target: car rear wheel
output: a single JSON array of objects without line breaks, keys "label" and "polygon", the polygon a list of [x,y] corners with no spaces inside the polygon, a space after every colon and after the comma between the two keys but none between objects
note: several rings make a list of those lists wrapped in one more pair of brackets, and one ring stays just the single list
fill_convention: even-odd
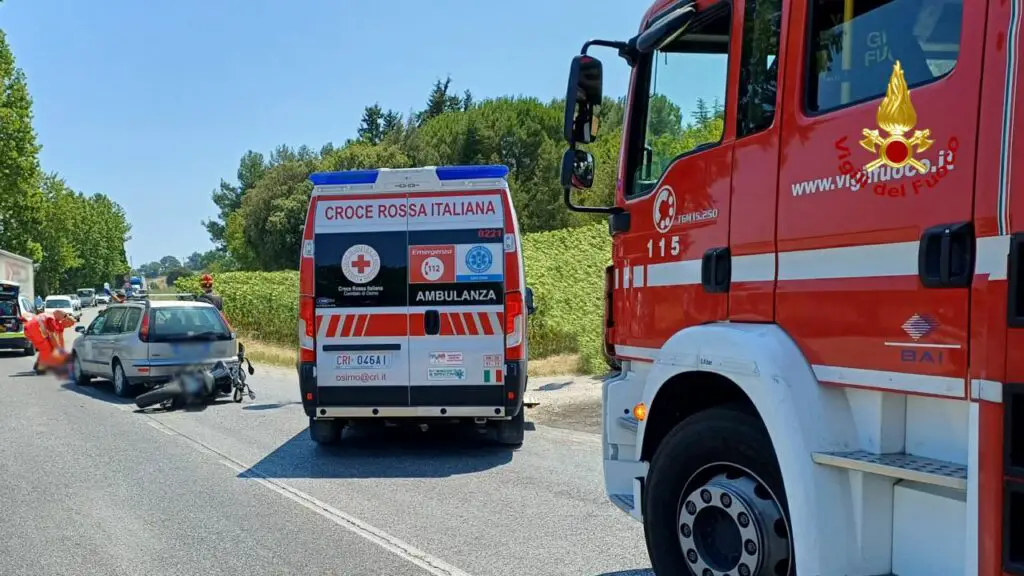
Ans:
[{"label": "car rear wheel", "polygon": [[115,360],[113,367],[113,385],[115,394],[120,397],[128,397],[131,393],[131,385],[120,362]]},{"label": "car rear wheel", "polygon": [[92,378],[84,372],[82,366],[80,358],[77,354],[73,354],[72,373],[72,377],[73,381],[76,385],[83,386],[90,384]]}]

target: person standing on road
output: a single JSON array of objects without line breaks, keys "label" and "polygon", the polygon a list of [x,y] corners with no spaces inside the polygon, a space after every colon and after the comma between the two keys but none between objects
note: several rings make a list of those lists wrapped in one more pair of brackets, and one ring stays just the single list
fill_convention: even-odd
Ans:
[{"label": "person standing on road", "polygon": [[64,331],[75,324],[75,320],[71,316],[60,310],[56,310],[51,313],[41,313],[32,317],[24,326],[24,333],[39,353],[34,368],[38,372],[54,369],[60,369],[65,366],[67,357],[65,350]]},{"label": "person standing on road", "polygon": [[209,274],[204,274],[201,279],[200,284],[203,290],[203,294],[200,295],[197,300],[199,301],[208,303],[214,306],[218,311],[223,312],[223,300],[221,296],[213,293],[213,277]]}]

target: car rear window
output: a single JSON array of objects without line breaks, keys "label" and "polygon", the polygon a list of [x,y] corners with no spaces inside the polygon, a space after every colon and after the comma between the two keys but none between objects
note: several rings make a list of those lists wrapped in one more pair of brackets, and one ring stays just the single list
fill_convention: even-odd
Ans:
[{"label": "car rear window", "polygon": [[71,301],[67,299],[52,299],[45,302],[45,307],[50,309],[71,308],[72,306]]},{"label": "car rear window", "polygon": [[231,339],[230,333],[219,312],[215,308],[197,307],[182,307],[153,308],[149,331],[152,340],[185,340],[194,339],[227,340]]},{"label": "car rear window", "polygon": [[89,297],[94,295],[94,291],[90,289],[81,289],[83,290],[78,290],[77,294],[81,297]]}]

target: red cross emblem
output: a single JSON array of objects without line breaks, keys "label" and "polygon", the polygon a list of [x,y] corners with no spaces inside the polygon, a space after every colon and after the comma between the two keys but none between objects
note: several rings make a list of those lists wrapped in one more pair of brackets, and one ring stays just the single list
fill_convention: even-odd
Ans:
[{"label": "red cross emblem", "polygon": [[368,260],[364,254],[360,254],[350,265],[357,270],[359,274],[364,274],[366,271],[372,264],[370,260]]}]

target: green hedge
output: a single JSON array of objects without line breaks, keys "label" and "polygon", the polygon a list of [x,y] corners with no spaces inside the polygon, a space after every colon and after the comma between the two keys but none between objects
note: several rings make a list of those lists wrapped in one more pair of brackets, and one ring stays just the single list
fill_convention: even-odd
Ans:
[{"label": "green hedge", "polygon": [[[611,247],[606,225],[597,225],[524,235],[523,239],[526,283],[533,289],[537,311],[529,323],[531,358],[541,358],[555,354],[578,353],[581,357],[580,371],[594,373],[604,371],[605,365],[601,350],[603,306],[603,269],[610,264]],[[215,275],[215,291],[224,297],[225,313],[234,328],[253,338],[290,347],[297,345],[298,273],[292,271],[282,272],[228,272]],[[199,274],[177,279],[176,288],[180,291],[199,293]]]}]

